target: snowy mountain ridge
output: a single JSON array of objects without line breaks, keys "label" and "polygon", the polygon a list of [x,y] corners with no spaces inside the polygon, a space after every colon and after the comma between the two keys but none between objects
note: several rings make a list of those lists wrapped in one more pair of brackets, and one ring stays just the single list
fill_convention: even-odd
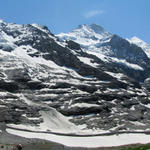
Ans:
[{"label": "snowy mountain ridge", "polygon": [[136,44],[138,46],[142,48],[149,58],[150,58],[150,45],[145,42],[137,37],[135,36],[130,39],[126,39],[131,43]]},{"label": "snowy mountain ridge", "polygon": [[[147,55],[149,50],[146,50],[145,48],[141,47],[142,49],[138,48],[134,45],[130,45],[127,40],[123,39],[120,37],[116,35],[114,35],[105,30],[104,28],[98,25],[94,24],[91,25],[81,25],[77,28],[72,31],[73,32],[65,33],[61,33],[56,36],[62,41],[68,40],[72,40],[75,42],[79,43],[84,52],[94,55],[99,58],[103,61],[105,62],[112,63],[121,64],[127,67],[134,69],[144,70],[143,65],[140,61],[138,63],[137,60],[138,60],[137,58],[135,62],[134,59],[135,55],[139,55],[139,54],[135,54],[134,55],[135,51],[139,51],[139,53],[145,57],[147,57],[143,55]],[[116,43],[120,43],[120,46],[119,44],[116,48]],[[138,46],[140,46],[136,43],[133,44],[135,44]],[[138,50],[132,50],[134,49],[140,49]],[[128,59],[126,58],[131,57]]]}]

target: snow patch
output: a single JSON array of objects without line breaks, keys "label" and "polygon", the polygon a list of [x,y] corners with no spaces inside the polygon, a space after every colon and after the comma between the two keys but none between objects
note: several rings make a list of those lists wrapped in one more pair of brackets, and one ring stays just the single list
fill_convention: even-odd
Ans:
[{"label": "snow patch", "polygon": [[148,104],[144,106],[146,106],[146,107],[150,109],[150,104]]},{"label": "snow patch", "polygon": [[81,61],[84,63],[96,68],[99,64],[93,62],[93,63],[91,62],[95,60],[85,57],[79,57],[78,55],[78,57],[80,60]]},{"label": "snow patch", "polygon": [[145,124],[137,121],[132,121],[131,123],[137,126],[145,126]]},{"label": "snow patch", "polygon": [[[32,131],[49,131],[59,133],[73,133],[75,134],[80,132],[80,129],[74,125],[74,124],[69,121],[67,117],[64,116],[53,108],[50,108],[49,106],[49,111],[40,111],[40,113],[41,117],[39,118],[29,118],[29,120],[40,119],[44,120],[43,121],[43,122],[37,125],[36,125],[22,124],[17,125],[15,124],[7,124],[7,126],[20,129],[24,129]],[[26,114],[22,115],[25,117],[26,117]]]},{"label": "snow patch", "polygon": [[1,108],[7,107],[4,105],[0,105],[0,109]]},{"label": "snow patch", "polygon": [[100,147],[106,147],[119,146],[123,145],[134,144],[138,143],[145,144],[150,142],[150,135],[144,134],[123,134],[119,135],[103,136],[84,137],[63,136],[51,134],[41,133],[35,133],[22,131],[11,129],[6,129],[6,130],[8,133],[16,135],[27,138],[36,138],[50,141],[59,143],[67,146],[76,147],[89,147],[93,148]]},{"label": "snow patch", "polygon": [[46,111],[41,111],[40,113],[42,116],[44,122],[40,124],[40,128],[47,130],[54,131],[52,132],[67,133],[74,133],[78,132],[79,129],[74,125],[70,122],[69,121],[67,118],[55,110],[53,108],[53,111],[49,111],[45,112]]},{"label": "snow patch", "polygon": [[75,103],[77,104],[73,104],[72,103],[71,108],[73,107],[86,108],[84,107],[88,108],[95,107],[99,107],[99,105],[95,104],[81,103]]},{"label": "snow patch", "polygon": [[143,71],[144,69],[140,66],[136,64],[133,64],[128,62],[124,59],[120,59],[112,57],[111,59],[113,59],[111,60],[117,63],[119,63],[128,67],[129,68],[136,70],[140,70]]},{"label": "snow patch", "polygon": [[85,51],[89,54],[90,54],[94,55],[100,59],[105,62],[109,62],[109,61],[108,57],[103,54],[99,52],[89,51]]}]

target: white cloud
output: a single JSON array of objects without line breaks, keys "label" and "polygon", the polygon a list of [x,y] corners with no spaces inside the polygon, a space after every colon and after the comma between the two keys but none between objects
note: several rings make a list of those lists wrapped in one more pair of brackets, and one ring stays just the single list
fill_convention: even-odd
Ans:
[{"label": "white cloud", "polygon": [[105,12],[102,10],[94,10],[90,11],[84,14],[85,19],[86,18],[89,18],[99,15],[103,14]]}]

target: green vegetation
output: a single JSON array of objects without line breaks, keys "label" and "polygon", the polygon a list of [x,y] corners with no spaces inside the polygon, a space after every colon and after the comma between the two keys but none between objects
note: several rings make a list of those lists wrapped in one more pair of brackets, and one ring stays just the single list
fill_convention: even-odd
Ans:
[{"label": "green vegetation", "polygon": [[57,144],[53,143],[48,143],[50,142],[46,143],[45,142],[43,143],[35,143],[23,145],[23,150],[51,150],[52,148],[53,147]]},{"label": "green vegetation", "polygon": [[120,149],[122,150],[150,150],[150,144],[146,144],[148,145],[144,145],[132,146],[127,147],[125,148]]}]

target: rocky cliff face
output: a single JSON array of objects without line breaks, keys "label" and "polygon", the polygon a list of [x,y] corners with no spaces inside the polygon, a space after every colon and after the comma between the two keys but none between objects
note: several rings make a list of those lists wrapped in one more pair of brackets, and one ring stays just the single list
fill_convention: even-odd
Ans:
[{"label": "rocky cliff face", "polygon": [[89,26],[85,25],[80,26],[75,30],[67,34],[61,34],[56,36],[51,33],[47,27],[35,24],[29,25],[21,25],[6,23],[1,21],[0,26],[0,113],[0,121],[11,127],[36,131],[47,131],[63,133],[79,133],[86,132],[87,134],[98,133],[103,130],[103,132],[122,131],[144,130],[149,129],[150,121],[150,105],[148,79],[150,75],[150,60],[145,53],[142,48],[130,43],[117,35],[113,35],[97,25],[93,25]]}]

